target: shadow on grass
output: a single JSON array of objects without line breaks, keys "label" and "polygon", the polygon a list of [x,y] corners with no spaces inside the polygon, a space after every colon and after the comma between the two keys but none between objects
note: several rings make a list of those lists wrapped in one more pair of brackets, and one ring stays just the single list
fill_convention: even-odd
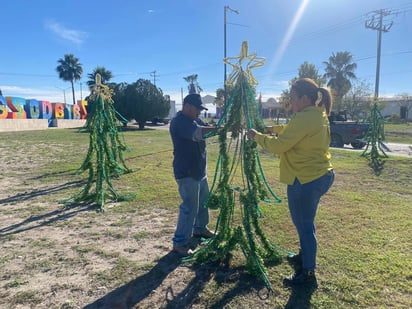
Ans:
[{"label": "shadow on grass", "polygon": [[103,308],[131,308],[144,299],[156,289],[163,281],[167,276],[170,273],[176,269],[180,263],[180,259],[178,255],[172,251],[160,258],[157,264],[147,273],[118,288],[101,298],[90,304],[85,306],[84,309]]},{"label": "shadow on grass", "polygon": [[216,282],[218,286],[226,286],[224,293],[218,295],[214,294],[212,298],[201,303],[202,307],[206,308],[215,309],[226,308],[231,302],[235,298],[242,295],[249,298],[250,292],[255,293],[258,298],[262,300],[269,298],[273,293],[269,291],[264,283],[251,274],[247,273],[246,268],[243,266],[232,268],[219,266],[218,264],[195,265],[194,269],[196,276],[188,285],[185,289],[171,300],[168,300],[168,304],[164,308],[172,309],[175,308],[190,308],[194,305],[199,305],[199,300],[198,296],[207,283],[212,279]]},{"label": "shadow on grass", "polygon": [[318,286],[312,285],[310,286],[298,286],[291,288],[291,294],[289,298],[288,302],[285,306],[285,309],[307,309],[312,308],[311,304],[311,300],[312,294],[316,291],[317,287]]},{"label": "shadow on grass", "polygon": [[[182,291],[176,294],[173,285],[168,286],[164,292],[164,296],[157,299],[157,303],[150,304],[155,308],[164,308],[168,309],[181,308],[190,308],[195,305],[199,305],[199,296],[209,281],[213,280],[219,285],[230,284],[231,287],[224,294],[217,296],[213,294],[213,298],[201,304],[203,308],[210,308],[214,309],[223,308],[232,301],[236,296],[248,294],[254,290],[260,299],[267,299],[272,294],[267,289],[265,285],[255,277],[246,273],[245,267],[230,268],[224,267],[218,263],[209,263],[211,264],[193,265],[189,267],[194,271],[195,276],[186,286]],[[167,255],[163,256],[153,268],[147,273],[114,290],[92,303],[82,308],[86,309],[109,308],[139,308],[138,304],[149,296],[162,284],[163,280],[181,264],[181,260],[177,254],[170,251]]]},{"label": "shadow on grass", "polygon": [[[316,291],[318,286],[317,281],[313,282],[313,283],[306,285],[289,287],[291,294],[287,303],[285,306],[285,309],[307,309],[311,308],[311,300],[312,294]],[[301,261],[294,261],[289,261],[290,266],[291,265],[295,272],[301,271]]]},{"label": "shadow on grass", "polygon": [[2,199],[0,199],[0,204],[14,203],[26,201],[40,196],[49,195],[72,187],[76,187],[80,186],[86,182],[82,181],[71,181],[73,182],[69,182],[53,187],[49,187],[44,189],[36,190],[29,192],[20,193],[10,197]]},{"label": "shadow on grass", "polygon": [[[6,227],[0,228],[0,239],[4,237],[48,225],[55,222],[65,220],[74,216],[80,212],[92,210],[97,210],[97,206],[90,203],[79,203],[68,206],[46,213],[32,216],[18,223]],[[82,184],[82,181],[75,181],[52,187],[19,194],[0,200],[0,204],[15,203],[26,201],[30,200],[34,198],[52,194],[62,190]]]},{"label": "shadow on grass", "polygon": [[60,209],[44,214],[32,216],[19,223],[0,229],[0,239],[7,236],[20,233],[40,227],[49,225],[55,222],[66,220],[76,215],[81,212],[93,210],[97,210],[96,205],[87,204],[77,204],[75,210],[74,207],[69,208],[67,207]]}]

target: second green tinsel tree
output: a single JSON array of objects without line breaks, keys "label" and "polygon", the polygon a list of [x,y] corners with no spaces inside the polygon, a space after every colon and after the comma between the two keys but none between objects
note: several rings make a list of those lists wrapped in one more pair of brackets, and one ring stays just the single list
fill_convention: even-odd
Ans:
[{"label": "second green tinsel tree", "polygon": [[120,138],[118,130],[119,124],[118,115],[113,106],[111,91],[108,86],[101,83],[101,78],[99,74],[96,75],[96,83],[92,88],[92,92],[88,99],[90,109],[84,130],[89,133],[89,148],[86,157],[78,171],[79,174],[87,170],[89,174],[87,182],[80,192],[63,203],[93,202],[97,204],[99,210],[103,211],[107,200],[115,202],[133,198],[136,194],[120,195],[116,192],[112,182],[112,178],[116,178],[123,174],[133,172],[127,167],[123,157],[123,152],[128,149],[125,143]]}]

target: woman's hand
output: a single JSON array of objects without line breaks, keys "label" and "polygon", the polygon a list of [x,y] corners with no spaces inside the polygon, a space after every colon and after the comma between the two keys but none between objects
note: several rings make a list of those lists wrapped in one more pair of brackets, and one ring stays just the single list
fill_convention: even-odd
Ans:
[{"label": "woman's hand", "polygon": [[246,137],[249,139],[254,139],[257,132],[255,129],[251,129],[246,132]]},{"label": "woman's hand", "polygon": [[273,126],[266,126],[264,132],[264,134],[273,134]]}]

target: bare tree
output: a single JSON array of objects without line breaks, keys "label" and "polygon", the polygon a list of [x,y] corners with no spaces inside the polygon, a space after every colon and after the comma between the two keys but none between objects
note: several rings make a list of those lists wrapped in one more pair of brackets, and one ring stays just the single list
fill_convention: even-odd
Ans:
[{"label": "bare tree", "polygon": [[349,116],[352,120],[356,120],[365,119],[370,109],[371,96],[373,92],[371,84],[365,81],[361,80],[357,80],[351,84],[352,86],[348,93],[344,96],[342,104],[342,109],[346,111]]}]

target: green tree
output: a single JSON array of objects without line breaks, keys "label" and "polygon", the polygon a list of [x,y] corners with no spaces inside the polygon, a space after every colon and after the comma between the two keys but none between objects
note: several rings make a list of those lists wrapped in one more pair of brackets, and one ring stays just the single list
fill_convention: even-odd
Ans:
[{"label": "green tree", "polygon": [[335,103],[336,109],[340,109],[342,104],[342,100],[345,94],[350,90],[351,86],[351,80],[356,79],[356,76],[354,72],[357,67],[357,64],[353,62],[353,58],[350,52],[345,51],[343,52],[332,53],[332,56],[329,57],[329,61],[324,61],[323,63],[326,67],[324,77],[328,80],[327,85],[333,90],[332,92],[335,97]]},{"label": "green tree", "polygon": [[292,84],[297,80],[301,78],[310,78],[314,80],[320,87],[326,84],[326,80],[323,76],[319,75],[318,70],[314,64],[309,63],[306,61],[298,67],[298,76],[292,79],[288,82],[289,86],[288,89],[282,91],[281,95],[279,99],[279,102],[288,113],[291,109],[290,104],[290,90],[289,90]]},{"label": "green tree", "polygon": [[301,64],[298,70],[298,78],[310,78],[316,82],[320,87],[324,86],[326,84],[326,80],[323,76],[319,75],[318,70],[314,64],[309,63],[306,61],[302,64]]},{"label": "green tree", "polygon": [[125,93],[126,95],[126,91],[128,84],[124,82],[122,83],[109,83],[108,85],[109,87],[112,91],[112,96],[114,107],[118,114],[117,116],[119,120],[123,123],[124,126],[127,126],[127,121],[131,119],[132,118],[127,107],[126,98]]},{"label": "green tree", "polygon": [[88,74],[89,81],[88,79],[87,84],[90,87],[95,84],[95,82],[96,74],[100,74],[102,84],[107,84],[113,77],[113,76],[112,72],[101,66],[97,66],[93,71],[93,72]]},{"label": "green tree", "polygon": [[158,117],[162,118],[168,115],[170,108],[170,100],[168,96],[164,96],[162,90],[158,88],[148,80],[140,79],[134,83],[128,85],[124,91],[123,103],[124,105],[121,110],[126,111],[124,117],[128,120],[135,119],[140,129],[144,129],[146,121],[152,120],[154,117]]},{"label": "green tree", "polygon": [[[217,107],[224,108],[225,103],[224,100],[224,88],[218,88],[216,91],[216,96],[214,102],[214,103]],[[227,98],[230,98],[233,90],[233,86],[231,85],[227,85],[226,89],[227,93]]]},{"label": "green tree", "polygon": [[343,100],[342,109],[346,110],[347,113],[352,120],[366,119],[367,116],[370,110],[371,98],[372,93],[372,88],[371,84],[365,81],[357,80],[351,84],[352,86],[348,93],[344,96]]},{"label": "green tree", "polygon": [[65,81],[70,81],[72,89],[73,105],[77,104],[76,103],[75,97],[74,82],[80,80],[83,72],[83,69],[81,63],[79,63],[79,59],[72,54],[65,54],[64,57],[58,60],[59,65],[55,68],[59,75],[59,78]]},{"label": "green tree", "polygon": [[188,88],[188,93],[190,94],[199,93],[203,91],[203,90],[199,85],[197,79],[198,79],[198,75],[197,74],[193,74],[186,77],[183,77],[184,80],[189,83]]}]

